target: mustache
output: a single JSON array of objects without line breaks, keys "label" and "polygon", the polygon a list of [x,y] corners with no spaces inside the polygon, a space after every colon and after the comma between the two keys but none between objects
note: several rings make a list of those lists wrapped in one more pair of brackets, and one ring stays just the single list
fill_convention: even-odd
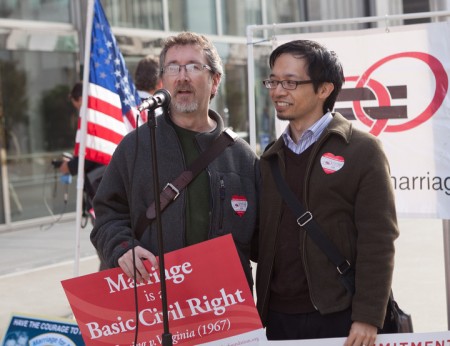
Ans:
[{"label": "mustache", "polygon": [[189,84],[184,84],[182,85],[176,86],[174,90],[174,94],[176,94],[180,92],[195,92],[195,89]]}]

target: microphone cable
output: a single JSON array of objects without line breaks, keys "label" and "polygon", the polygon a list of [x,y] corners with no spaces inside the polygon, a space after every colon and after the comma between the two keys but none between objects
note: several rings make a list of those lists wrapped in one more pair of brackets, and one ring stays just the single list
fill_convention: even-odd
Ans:
[{"label": "microphone cable", "polygon": [[[132,243],[133,271],[133,279],[134,287],[133,287],[135,306],[135,310],[136,326],[134,338],[134,345],[138,345],[139,325],[139,304],[137,287],[138,287],[136,279],[137,273],[135,251],[136,237],[135,228],[133,224],[133,220],[131,217],[132,203],[132,199],[130,199],[129,204],[130,215],[130,219],[132,238]],[[138,155],[139,151],[139,117],[140,113],[139,110],[136,114],[136,127],[134,131],[136,131],[135,140],[134,157],[132,165],[133,167],[132,171],[134,175]],[[134,194],[133,193],[133,189],[134,179],[130,179],[130,195]],[[169,93],[167,97],[168,92],[163,89],[160,90],[164,90],[164,95],[166,98],[171,96]],[[149,126],[149,119],[148,110],[144,110],[147,112],[147,118],[146,122]],[[156,124],[156,114],[153,114],[153,120]],[[162,253],[164,252],[164,249],[161,249]],[[158,191],[154,191],[155,195]],[[160,257],[163,254],[159,254]],[[145,123],[141,124],[144,125]]]},{"label": "microphone cable", "polygon": [[[135,311],[136,327],[134,337],[134,345],[138,345],[139,325],[139,304],[136,278],[137,274],[135,251],[136,237],[135,228],[133,224],[133,220],[131,216],[132,204],[133,200],[130,198],[129,206],[130,216],[130,221],[132,237],[132,242],[131,244],[132,248],[133,270],[133,279],[134,287],[133,287],[135,307]],[[132,165],[133,167],[132,171],[134,175],[137,159],[139,151],[138,149],[139,143],[138,137],[139,129],[139,112],[136,112],[136,126],[134,130],[136,132],[135,139],[134,157]],[[133,186],[134,180],[131,176],[130,183],[130,197],[133,193]]]}]

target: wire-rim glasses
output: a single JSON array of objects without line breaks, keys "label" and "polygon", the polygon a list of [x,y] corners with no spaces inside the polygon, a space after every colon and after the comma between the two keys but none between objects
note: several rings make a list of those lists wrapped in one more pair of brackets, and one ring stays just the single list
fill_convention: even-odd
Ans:
[{"label": "wire-rim glasses", "polygon": [[211,67],[205,64],[197,63],[191,63],[189,64],[182,65],[174,64],[170,64],[161,69],[165,74],[169,75],[174,76],[179,74],[182,68],[184,68],[187,74],[198,74],[204,70],[205,69],[212,71]]}]

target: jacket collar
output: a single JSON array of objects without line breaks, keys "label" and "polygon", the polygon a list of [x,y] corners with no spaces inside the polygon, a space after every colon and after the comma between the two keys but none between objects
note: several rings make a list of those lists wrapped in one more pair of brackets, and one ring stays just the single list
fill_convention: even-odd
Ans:
[{"label": "jacket collar", "polygon": [[[206,149],[214,139],[218,137],[224,129],[224,124],[223,120],[219,114],[210,108],[208,111],[208,116],[215,121],[217,125],[215,129],[209,132],[200,133],[196,134],[196,138],[202,150]],[[169,126],[173,128],[175,126],[170,117],[169,111],[160,117],[158,115],[157,120],[161,125],[164,124],[163,126]]]},{"label": "jacket collar", "polygon": [[[332,113],[333,118],[329,125],[323,132],[319,139],[320,142],[324,137],[332,135],[336,135],[341,137],[349,144],[352,133],[352,123],[342,116],[340,113],[336,112],[337,113]],[[283,148],[285,144],[281,136],[261,155],[261,158],[268,158],[272,155],[278,154]]]},{"label": "jacket collar", "polygon": [[333,113],[333,119],[325,130],[322,134],[321,138],[330,134],[334,134],[340,136],[348,144],[352,135],[353,129],[352,123],[343,117],[341,113]]},{"label": "jacket collar", "polygon": [[333,119],[325,130],[321,137],[325,135],[331,134],[335,134],[340,136],[344,139],[347,144],[348,142],[349,144],[352,133],[352,123],[341,115],[340,113],[336,112],[337,113],[333,113]]},{"label": "jacket collar", "polygon": [[[224,123],[221,117],[218,113],[211,109],[209,109],[208,112],[208,116],[215,121],[217,125],[215,129],[208,133],[201,133],[198,135],[209,135],[216,136],[220,134],[223,131],[224,127]],[[170,109],[169,111],[165,113],[164,119],[171,127],[175,126],[170,116]]]}]

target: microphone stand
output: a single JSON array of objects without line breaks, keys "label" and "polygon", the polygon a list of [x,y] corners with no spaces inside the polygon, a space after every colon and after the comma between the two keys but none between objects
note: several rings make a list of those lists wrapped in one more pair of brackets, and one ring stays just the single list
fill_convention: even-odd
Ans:
[{"label": "microphone stand", "polygon": [[[156,147],[156,126],[155,109],[151,108],[148,111],[148,125],[150,130],[151,150],[153,177],[153,187],[155,198],[155,211],[157,227],[157,234],[159,253],[159,262],[160,276],[163,322],[164,330],[162,336],[162,346],[172,346],[172,335],[169,331],[169,327],[167,303],[167,296],[165,275],[164,252],[160,205],[159,184]],[[164,107],[162,107],[164,113],[166,111]]]}]

